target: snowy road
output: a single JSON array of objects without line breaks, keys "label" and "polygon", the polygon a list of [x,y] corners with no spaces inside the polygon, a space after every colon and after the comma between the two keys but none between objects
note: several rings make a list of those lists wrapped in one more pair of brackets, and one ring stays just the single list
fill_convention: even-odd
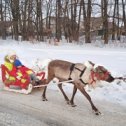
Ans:
[{"label": "snowy road", "polygon": [[[48,102],[41,101],[41,90],[33,91],[33,93],[29,95],[18,94],[10,92],[4,91],[2,89],[2,82],[0,82],[0,126],[125,126],[126,122],[126,84],[122,82],[118,84],[114,82],[110,84],[103,83],[104,87],[100,88],[97,88],[90,93],[93,100],[96,106],[103,114],[102,116],[97,116],[92,113],[90,105],[86,99],[81,94],[77,93],[75,100],[77,107],[73,108],[66,104],[63,97],[56,87],[58,86],[51,87],[47,90]],[[81,46],[77,45],[71,45],[71,44],[56,46],[47,45],[43,43],[32,44],[24,42],[17,43],[17,42],[9,40],[5,41],[0,41],[1,45],[0,46],[0,64],[2,64],[4,57],[10,50],[14,50],[17,54],[23,63],[24,64],[31,68],[36,65],[36,60],[42,61],[44,59],[61,59],[70,61],[75,62],[82,62],[89,60],[97,64],[97,63],[102,65],[106,67],[114,76],[126,76],[126,52],[125,48],[107,47],[106,46],[102,48],[92,46],[84,45]],[[63,88],[65,88],[68,94],[71,94],[71,89],[69,85]]]},{"label": "snowy road", "polygon": [[4,91],[0,88],[0,126],[29,126],[27,125],[34,126],[113,126],[124,126],[126,123],[126,108],[119,106],[118,105],[109,103],[105,101],[94,101],[96,105],[103,114],[104,115],[98,116],[94,115],[91,110],[91,108],[89,104],[86,99],[82,97],[76,96],[75,101],[77,105],[77,107],[73,108],[66,104],[61,94],[58,90],[48,90],[47,92],[48,100],[50,101],[45,102],[41,101],[41,94],[42,90],[38,89],[33,91],[32,94],[28,95],[18,94],[10,92]]}]

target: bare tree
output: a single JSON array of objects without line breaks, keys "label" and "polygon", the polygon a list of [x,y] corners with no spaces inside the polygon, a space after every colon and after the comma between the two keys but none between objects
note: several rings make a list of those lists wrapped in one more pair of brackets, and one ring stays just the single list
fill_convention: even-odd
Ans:
[{"label": "bare tree", "polygon": [[[78,32],[79,28],[78,30],[79,26],[78,24],[77,26],[77,20],[78,12],[77,14],[78,9],[79,5],[80,7],[79,0],[74,0],[73,7],[73,11],[70,12],[73,12],[72,15],[71,19],[72,23],[72,36],[73,40],[78,41],[78,40],[79,30]],[[78,20],[79,20],[79,19],[78,18]],[[78,23],[79,25],[79,22]]]},{"label": "bare tree", "polygon": [[89,0],[88,0],[87,7],[85,1],[86,0],[82,0],[83,8],[83,16],[84,22],[85,36],[85,43],[91,43],[90,32],[90,24],[91,12],[92,11],[91,2],[93,1]]},{"label": "bare tree", "polygon": [[12,16],[13,26],[14,36],[15,40],[18,40],[18,31],[19,33],[18,28],[18,23],[20,14],[19,13],[19,0],[11,0],[11,6]]},{"label": "bare tree", "polygon": [[126,36],[126,0],[125,1],[124,3],[124,0],[122,0],[122,6],[123,10],[122,8],[123,12],[123,20],[124,24],[125,34]]},{"label": "bare tree", "polygon": [[115,18],[116,14],[115,16],[116,12],[116,8],[117,4],[116,0],[115,1],[114,6],[113,19],[113,23],[112,21],[113,26],[112,31],[112,40],[115,40],[115,35],[116,31],[115,24]]},{"label": "bare tree", "polygon": [[56,37],[58,41],[61,39],[61,19],[62,21],[61,16],[61,0],[57,0],[56,3]]},{"label": "bare tree", "polygon": [[119,27],[120,23],[119,15],[120,17],[119,12],[119,0],[116,0],[117,4],[117,27],[118,25],[117,30],[117,40],[120,40],[120,30],[119,28],[120,26]]},{"label": "bare tree", "polygon": [[68,41],[69,36],[67,24],[68,25],[69,14],[68,11],[68,6],[69,0],[65,0],[64,3],[64,8],[62,8],[63,10],[63,17],[64,15],[63,24],[63,28],[65,39],[67,39]]},{"label": "bare tree", "polygon": [[3,0],[1,0],[0,3],[0,9],[1,21],[1,29],[0,27],[1,31],[0,31],[1,33],[2,39],[6,38],[5,37],[3,33],[5,32],[1,32],[5,30],[3,29],[5,29],[4,22],[4,18],[3,5]]},{"label": "bare tree", "polygon": [[46,8],[47,12],[46,10],[46,29],[50,29],[51,21],[51,17],[52,9],[53,3],[52,5],[52,0],[48,0],[50,1],[46,1],[46,6],[47,4]]},{"label": "bare tree", "polygon": [[23,23],[21,33],[22,34],[22,38],[23,40],[27,40],[27,26],[26,28],[27,24],[26,26],[27,22],[27,12],[28,0],[24,0],[26,1],[22,2],[22,25]]},{"label": "bare tree", "polygon": [[[103,34],[104,43],[107,44],[108,42],[109,34],[112,33],[112,39],[115,40],[117,34],[117,39],[120,40],[120,18],[123,22],[125,31],[126,34],[126,0],[101,0],[101,3],[95,3],[95,0],[47,0],[49,1],[41,0],[34,0],[36,1],[30,0],[0,0],[0,6],[1,28],[1,35],[3,39],[6,39],[7,32],[6,31],[6,21],[12,21],[12,35],[15,40],[18,40],[18,35],[22,35],[23,40],[29,40],[29,36],[34,37],[32,38],[37,37],[37,40],[42,41],[43,41],[43,36],[46,35],[49,37],[52,35],[52,32],[55,33],[55,37],[59,40],[60,40],[62,35],[64,34],[66,39],[70,42],[74,41],[73,40],[78,42],[79,39],[80,21],[84,20],[83,21],[85,40],[86,43],[91,43],[91,31],[93,27],[96,24],[92,24],[91,16],[94,14],[92,10],[94,6],[94,5],[99,7],[99,11],[101,7],[101,11],[103,27],[103,31],[104,35]],[[112,29],[111,31],[108,27],[108,17],[112,17],[113,21],[112,22]],[[108,10],[109,12],[110,3],[112,8],[113,7],[112,11],[113,15],[109,15]],[[52,19],[52,16],[54,20],[55,18],[55,25],[54,23]],[[124,15],[121,15],[120,11],[122,8],[122,14]],[[44,22],[45,20],[46,18],[46,23]],[[94,10],[95,12],[96,14],[96,10]],[[95,30],[99,30],[97,29],[95,28]]]},{"label": "bare tree", "polygon": [[107,15],[108,7],[108,1],[104,0],[101,0],[102,9],[101,7],[102,11],[102,15],[103,23],[104,37],[104,43],[107,44],[108,44],[108,13]]}]

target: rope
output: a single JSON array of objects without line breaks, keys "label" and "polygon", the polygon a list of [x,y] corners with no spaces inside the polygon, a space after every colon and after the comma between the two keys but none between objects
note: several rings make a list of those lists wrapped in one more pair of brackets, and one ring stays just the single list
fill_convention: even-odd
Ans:
[{"label": "rope", "polygon": [[[62,81],[57,83],[57,84],[68,83],[75,81],[73,80],[69,80],[67,81]],[[44,84],[46,85],[41,85],[33,86],[33,88],[35,88],[44,87],[48,85],[49,84]]]},{"label": "rope", "polygon": [[124,77],[117,77],[114,79],[124,80],[122,81],[126,82],[126,78]]}]

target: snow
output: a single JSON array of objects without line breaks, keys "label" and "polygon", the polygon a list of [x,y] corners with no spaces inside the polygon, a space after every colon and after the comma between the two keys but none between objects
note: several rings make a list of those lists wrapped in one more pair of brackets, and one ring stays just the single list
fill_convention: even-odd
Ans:
[{"label": "snow", "polygon": [[[102,65],[109,70],[114,77],[125,76],[126,76],[126,48],[124,47],[116,46],[110,44],[100,47],[102,46],[97,46],[94,44],[86,44],[80,45],[67,43],[63,43],[58,46],[50,45],[45,42],[39,42],[35,44],[32,44],[28,42],[20,42],[22,41],[17,42],[13,40],[7,39],[9,40],[0,40],[0,63],[1,65],[4,61],[4,56],[11,51],[15,51],[22,62],[25,65],[33,69],[35,69],[39,61],[39,66],[43,65],[44,68],[46,64],[46,63],[51,60],[56,59],[60,59],[69,61],[74,62],[78,62],[83,63],[88,60],[89,60],[97,64],[101,64]],[[113,83],[101,82],[99,87],[97,87],[94,89],[89,89],[87,86],[86,89],[93,99],[101,100],[105,100],[110,102],[124,106],[126,106],[126,83],[122,81],[114,81]],[[72,85],[70,85],[64,84],[64,88],[67,92],[72,93]],[[54,84],[53,84],[48,87],[53,90],[58,90],[58,87]],[[77,95],[82,96],[82,94],[78,91]]]}]

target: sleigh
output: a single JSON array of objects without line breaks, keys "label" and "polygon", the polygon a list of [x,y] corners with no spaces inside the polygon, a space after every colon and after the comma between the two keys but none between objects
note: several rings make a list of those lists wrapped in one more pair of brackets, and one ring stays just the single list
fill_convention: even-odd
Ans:
[{"label": "sleigh", "polygon": [[[30,79],[31,78],[27,75],[23,76],[20,77],[22,78],[19,79],[14,76],[13,75],[13,80],[9,80],[7,75],[11,75],[10,71],[8,70],[6,66],[2,64],[1,66],[2,80],[4,85],[4,89],[10,91],[21,93],[28,94],[32,92],[33,88],[39,87],[39,85],[36,86],[36,85],[31,84]],[[45,72],[38,72],[40,73],[36,73],[36,76],[40,79],[38,80],[43,81],[45,78]],[[27,84],[27,88],[26,86]],[[26,90],[23,90],[24,89]]]}]

